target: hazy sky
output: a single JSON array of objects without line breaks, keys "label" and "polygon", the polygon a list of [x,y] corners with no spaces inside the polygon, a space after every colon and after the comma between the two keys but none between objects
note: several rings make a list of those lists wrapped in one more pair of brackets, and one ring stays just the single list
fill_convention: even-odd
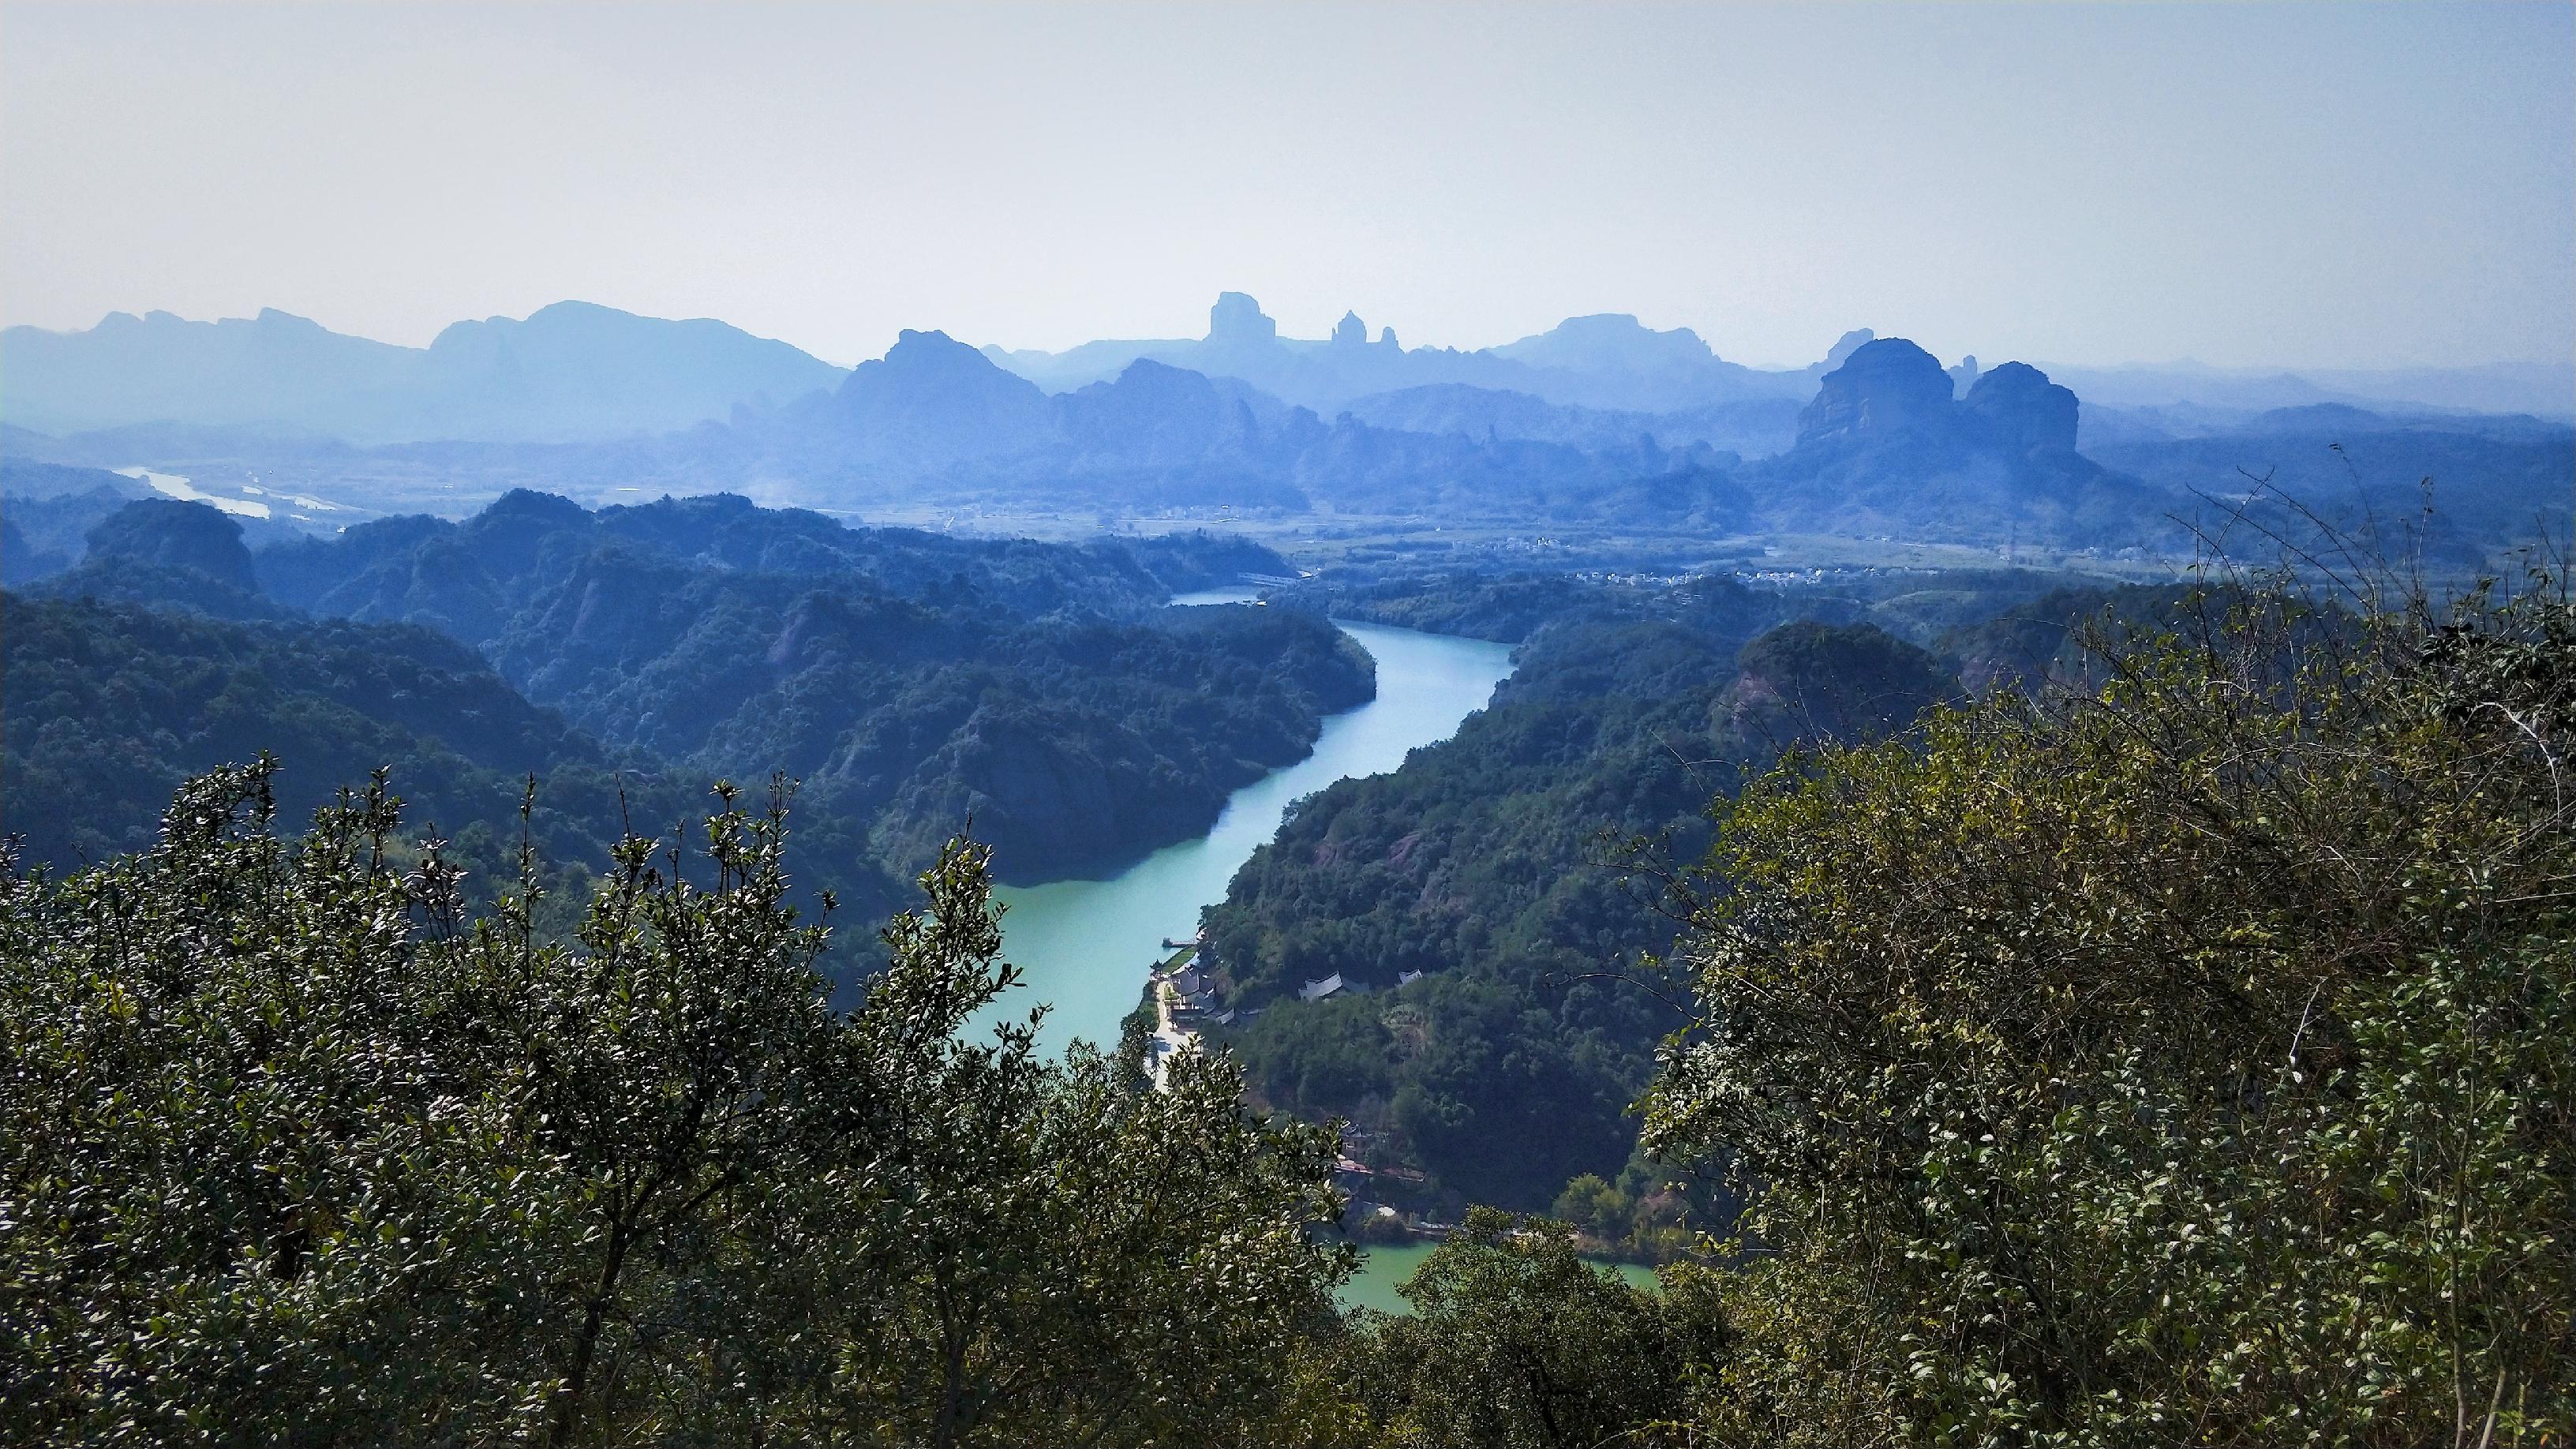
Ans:
[{"label": "hazy sky", "polygon": [[938,327],[971,341],[1057,348],[1093,336],[1196,336],[1217,290],[1252,291],[1293,335],[1320,336],[1347,306],[1415,344],[1491,345],[1593,310],[1694,327],[1730,358],[1798,365],[1855,325],[1913,337],[1942,356],[2356,366],[2566,358],[2576,345],[2576,7],[2504,5],[1676,7],[704,8],[35,7],[0,11],[0,320],[79,328],[115,308],[208,317],[280,306],[344,331],[421,344],[446,322],[578,297],[660,316],[716,316],[844,363],[881,353],[898,327]]}]

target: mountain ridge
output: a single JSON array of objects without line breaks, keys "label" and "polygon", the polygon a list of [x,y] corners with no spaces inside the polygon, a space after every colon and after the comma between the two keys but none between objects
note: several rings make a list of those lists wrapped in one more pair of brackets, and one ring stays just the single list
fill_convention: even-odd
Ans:
[{"label": "mountain ridge", "polygon": [[452,323],[421,349],[333,332],[312,320],[267,307],[252,317],[193,322],[166,311],[111,313],[93,328],[65,333],[18,325],[0,332],[0,360],[10,379],[8,421],[43,432],[76,432],[152,423],[247,427],[321,433],[357,443],[480,437],[508,441],[588,441],[672,430],[733,415],[742,406],[776,406],[835,383],[845,372],[785,343],[759,338],[715,319],[654,319],[591,303],[564,300],[517,319],[496,317]]}]

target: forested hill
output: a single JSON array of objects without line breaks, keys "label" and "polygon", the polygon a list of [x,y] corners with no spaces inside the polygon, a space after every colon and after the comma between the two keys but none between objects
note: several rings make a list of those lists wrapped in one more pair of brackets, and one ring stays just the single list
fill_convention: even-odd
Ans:
[{"label": "forested hill", "polygon": [[[592,513],[560,500],[520,493],[462,524],[399,518],[320,541],[249,554],[229,520],[198,504],[139,502],[98,526],[80,566],[35,587],[64,599],[100,599],[273,625],[240,635],[101,612],[60,611],[47,631],[17,628],[26,603],[10,602],[8,714],[10,817],[83,814],[101,841],[125,841],[152,822],[172,774],[265,744],[205,713],[230,673],[315,682],[350,718],[330,727],[332,762],[375,756],[437,774],[456,755],[508,777],[553,771],[585,750],[673,779],[800,777],[804,846],[833,853],[829,873],[860,881],[913,872],[971,814],[1007,879],[1031,880],[1110,865],[1204,829],[1231,790],[1307,751],[1327,714],[1371,696],[1372,662],[1329,625],[1282,611],[1165,609],[1169,590],[1280,563],[1269,551],[1219,537],[1073,547],[843,528],[816,515],[758,509],[740,499],[694,499]],[[438,666],[459,674],[468,659],[514,712],[542,705],[592,744],[539,747],[487,735],[495,716],[471,708],[418,724],[418,749],[379,732],[403,707],[338,660],[415,649],[420,627],[459,643]],[[109,811],[57,796],[101,750],[149,760],[151,786]],[[82,690],[40,692],[21,684],[49,671],[87,673]],[[316,618],[416,627],[382,634],[313,622]],[[397,787],[417,795],[445,782],[405,778]],[[99,712],[82,691],[132,705]],[[289,757],[288,781],[314,767]]]},{"label": "forested hill", "polygon": [[511,681],[601,738],[707,774],[793,773],[822,809],[867,819],[873,850],[899,870],[915,869],[971,813],[1005,880],[1036,880],[1105,866],[1205,828],[1231,790],[1305,753],[1326,714],[1371,696],[1369,661],[1327,625],[1251,611],[1163,610],[1171,589],[1287,566],[1271,551],[1217,536],[1083,546],[961,539],[905,530],[851,530],[821,516],[716,496],[589,512],[563,500],[517,492],[464,524],[404,518],[261,554],[256,565],[269,594],[318,613],[429,622],[481,647]]},{"label": "forested hill", "polygon": [[1077,545],[963,538],[908,529],[852,528],[810,510],[760,508],[741,496],[709,495],[590,510],[561,497],[515,489],[464,522],[413,515],[362,525],[331,538],[298,541],[261,551],[255,563],[262,586],[279,601],[313,613],[426,622],[479,644],[497,640],[515,613],[597,553],[650,558],[697,573],[737,572],[866,586],[895,597],[968,602],[1025,615],[1074,608],[1120,616],[1158,605],[1172,592],[1231,581],[1243,573],[1293,573],[1277,553],[1239,538],[1207,534]]},{"label": "forested hill", "polygon": [[[811,968],[825,940],[790,908],[779,821],[731,809],[688,839],[699,878],[675,882],[640,845],[586,891],[578,935],[540,929],[514,902],[477,912],[409,817],[371,790],[289,839],[267,819],[264,765],[190,780],[150,853],[32,879],[0,870],[0,1341],[10,1438],[33,1443],[704,1443],[973,1445],[1470,1446],[2167,1442],[2176,1423],[2224,1444],[2565,1444],[2576,1424],[2571,1176],[2576,840],[2558,776],[2576,725],[2576,608],[2550,576],[2527,593],[2316,624],[2315,598],[2237,592],[2216,635],[2130,637],[2101,656],[2124,689],[1973,699],[1898,740],[1824,750],[1742,784],[1722,837],[1679,891],[1673,1031],[1642,1101],[1655,1175],[1571,1181],[1557,1208],[1599,1234],[1624,1214],[1682,1242],[1650,1290],[1584,1264],[1567,1225],[1474,1209],[1401,1286],[1414,1316],[1332,1311],[1354,1255],[1312,1229],[1384,1221],[1342,1197],[1354,1146],[1391,1171],[1478,1125],[1543,1158],[1591,1121],[1561,1101],[1557,981],[1514,976],[1619,948],[1558,885],[1549,830],[1588,813],[1651,820],[1673,802],[1586,763],[1639,745],[1746,746],[1823,721],[1867,733],[1941,681],[1926,655],[1870,627],[1794,624],[1737,649],[1674,618],[1598,613],[1541,630],[1523,687],[1469,727],[1497,764],[1447,746],[1310,803],[1267,861],[1274,919],[1310,938],[1326,886],[1382,925],[1474,895],[1514,934],[1394,992],[1264,1013],[1275,1063],[1321,1043],[1380,1073],[1364,1143],[1248,1108],[1237,1059],[1183,1052],[1151,1091],[1141,1048],[1041,1056],[1030,1032],[971,1028],[1012,981],[979,848],[944,850],[864,997],[837,1010]],[[29,622],[183,670],[187,650],[262,665],[264,639],[310,629],[364,644],[347,680],[303,670],[275,692],[323,708],[380,694],[442,719],[415,686],[488,679],[443,640],[388,626],[249,624],[10,598],[12,649]],[[1675,1174],[1728,1180],[1747,1252],[1716,1254],[1667,1225]],[[528,749],[582,749],[544,718],[483,698]],[[114,719],[146,681],[115,677],[82,707]],[[1570,1044],[1615,1071],[1622,1042],[1604,1027]],[[1601,701],[1707,705],[1649,724]],[[1437,788],[1484,769],[1487,802]]]},{"label": "forested hill", "polygon": [[[25,858],[61,869],[148,849],[159,839],[162,813],[187,777],[272,751],[282,764],[268,782],[283,823],[294,826],[384,765],[415,826],[445,835],[479,898],[513,874],[526,776],[543,780],[529,824],[550,875],[594,869],[628,827],[659,831],[712,809],[703,786],[608,749],[518,693],[467,646],[419,626],[294,620],[249,624],[133,604],[6,595],[0,670],[6,673],[5,788],[0,827],[21,837]],[[815,820],[810,886],[833,889],[862,914],[881,910],[900,897],[893,879],[852,849],[828,849],[827,821]]]},{"label": "forested hill", "polygon": [[[1717,580],[1659,593],[1591,589],[1591,602],[1540,626],[1490,707],[1390,775],[1340,782],[1305,804],[1205,916],[1207,952],[1229,1005],[1260,1010],[1227,1033],[1263,1100],[1310,1117],[1347,1116],[1373,1138],[1379,1165],[1424,1169],[1423,1206],[1457,1198],[1543,1210],[1578,1173],[1619,1174],[1637,1137],[1627,1108],[1652,1074],[1652,1045],[1677,1022],[1651,994],[1611,977],[1669,941],[1673,927],[1608,864],[1616,837],[1652,836],[1685,861],[1704,844],[1706,802],[1794,739],[1866,736],[1902,726],[1955,685],[1929,654],[1867,625],[1792,624],[1747,637],[1777,619],[1785,603]],[[1343,994],[1303,1003],[1299,987],[1340,974]],[[1482,607],[1475,592],[1423,609]]]},{"label": "forested hill", "polygon": [[[1406,1209],[1449,1214],[1474,1201],[1556,1212],[1608,1242],[1663,1252],[1677,1239],[1669,1176],[1634,1154],[1638,1121],[1627,1110],[1653,1072],[1655,1044],[1676,1024],[1666,983],[1636,979],[1641,957],[1662,953],[1675,930],[1655,876],[1694,861],[1710,843],[1707,807],[1790,748],[1905,732],[1931,703],[2099,679],[2081,624],[2221,638],[2242,593],[2177,585],[2119,586],[2023,570],[1848,574],[1781,589],[1715,576],[1676,580],[1422,570],[1307,582],[1267,592],[1272,604],[1520,643],[1518,670],[1450,741],[1415,752],[1392,774],[1340,783],[1305,803],[1205,916],[1207,960],[1254,1090],[1273,1106],[1357,1124],[1356,1145],[1381,1172],[1370,1191]],[[1301,989],[1339,978],[1339,990],[1309,1002]]]}]

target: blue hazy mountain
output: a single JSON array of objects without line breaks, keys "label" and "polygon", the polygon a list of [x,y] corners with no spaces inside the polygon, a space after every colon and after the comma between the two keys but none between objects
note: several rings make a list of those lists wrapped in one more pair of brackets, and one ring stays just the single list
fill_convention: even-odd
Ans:
[{"label": "blue hazy mountain", "polygon": [[1813,390],[1813,371],[1764,372],[1725,361],[1688,328],[1655,332],[1625,313],[1570,318],[1549,331],[1491,349],[1404,348],[1391,327],[1371,333],[1359,316],[1347,313],[1327,339],[1287,339],[1249,294],[1227,291],[1211,307],[1209,332],[1202,338],[1090,342],[1060,353],[986,347],[987,357],[1054,393],[1113,378],[1139,359],[1243,381],[1290,403],[1331,415],[1356,398],[1413,388],[1444,385],[1522,392],[1555,404],[1660,413],[1761,397],[1802,397]]},{"label": "blue hazy mountain", "polygon": [[[1378,428],[1344,412],[1331,421],[1240,379],[1138,358],[1107,379],[1053,395],[943,333],[907,331],[885,357],[857,368],[836,392],[769,414],[667,440],[658,461],[629,457],[630,477],[667,484],[722,476],[809,505],[845,508],[938,496],[1033,496],[1076,506],[1217,506],[1303,509],[1319,502],[1366,513],[1487,508],[1503,502],[1552,516],[1598,510],[1604,490],[1629,490],[1652,478],[1716,475],[1734,460],[1703,443],[1669,446],[1636,434],[1596,447],[1552,441]],[[1704,489],[1682,485],[1662,491],[1674,520],[1694,516],[1713,526],[1725,521]]]},{"label": "blue hazy mountain", "polygon": [[2231,416],[2233,421],[2284,408],[2338,403],[2362,408],[2526,414],[2553,420],[2576,419],[2576,362],[2527,362],[2451,368],[2307,369],[2295,372],[2278,369],[2220,368],[2192,362],[2101,367],[2051,365],[2050,371],[2100,407],[2201,409]]},{"label": "blue hazy mountain", "polygon": [[870,458],[936,466],[962,460],[1015,454],[1042,443],[1050,429],[1050,403],[1040,388],[993,365],[980,353],[940,332],[904,330],[884,357],[859,364],[829,399],[813,399],[805,406],[802,416],[840,433],[848,448]]},{"label": "blue hazy mountain", "polygon": [[1587,449],[1627,446],[1649,436],[1668,446],[1700,443],[1748,457],[1768,456],[1793,444],[1803,399],[1758,397],[1662,412],[1593,408],[1553,402],[1530,393],[1453,384],[1431,384],[1352,399],[1345,410],[1364,423],[1389,430],[1561,443]]},{"label": "blue hazy mountain", "polygon": [[1690,328],[1654,331],[1629,314],[1601,314],[1567,319],[1549,331],[1489,350],[1491,355],[1530,369],[1538,394],[1557,402],[1597,408],[1668,412],[1757,398],[1802,399],[1812,392],[1815,370],[1763,371],[1724,360]]},{"label": "blue hazy mountain", "polygon": [[254,318],[195,323],[165,312],[112,314],[87,331],[55,332],[24,326],[0,331],[0,365],[9,380],[4,413],[14,425],[52,434],[167,423],[319,434],[363,443],[458,438],[521,441],[574,441],[673,431],[747,407],[777,406],[838,383],[844,372],[787,344],[760,338],[715,320],[658,320],[581,302],[562,302],[528,316],[455,323],[425,348],[408,348],[335,333],[309,320],[270,309]]},{"label": "blue hazy mountain", "polygon": [[254,318],[196,322],[162,311],[110,314],[87,331],[58,332],[20,325],[0,331],[0,371],[9,381],[1,405],[10,424],[59,434],[157,422],[268,426],[299,431],[312,429],[335,409],[393,388],[419,359],[419,350],[334,333],[305,318],[266,308]]},{"label": "blue hazy mountain", "polygon": [[2146,542],[2183,494],[2106,468],[2076,451],[2080,404],[2076,394],[2029,365],[2011,361],[1979,374],[1963,395],[1941,362],[1908,339],[1877,338],[1858,345],[1826,376],[1800,416],[1795,447],[1748,468],[1748,480],[1774,526],[1788,531],[1982,538],[2012,535],[2123,545]]},{"label": "blue hazy mountain", "polygon": [[[2294,400],[2280,408],[2189,402],[2102,410],[2035,366],[1943,362],[1910,341],[1849,331],[1814,366],[1768,373],[1724,361],[1697,334],[1596,314],[1485,352],[1408,348],[1348,315],[1326,340],[1285,339],[1249,295],[1226,293],[1199,340],[1093,344],[1064,354],[1004,353],[919,329],[848,373],[716,323],[669,323],[565,303],[520,322],[459,323],[426,349],[387,348],[272,313],[246,324],[127,318],[78,335],[10,333],[11,418],[63,409],[75,382],[186,416],[57,439],[9,426],[5,450],[20,461],[130,466],[339,497],[364,512],[475,502],[527,485],[598,501],[720,488],[826,510],[999,502],[1098,511],[1213,508],[1615,526],[1716,537],[1784,533],[2164,551],[2179,546],[2182,519],[2271,470],[2296,498],[2365,523],[2415,507],[2388,479],[2439,481],[2462,557],[2566,516],[2571,432],[2548,418],[2466,418],[2423,407],[2362,407],[2292,378],[2265,386]],[[77,563],[101,498],[13,523],[31,568]],[[350,433],[435,438],[366,446],[290,428],[327,422]],[[574,419],[598,433],[569,441],[534,440]]]}]

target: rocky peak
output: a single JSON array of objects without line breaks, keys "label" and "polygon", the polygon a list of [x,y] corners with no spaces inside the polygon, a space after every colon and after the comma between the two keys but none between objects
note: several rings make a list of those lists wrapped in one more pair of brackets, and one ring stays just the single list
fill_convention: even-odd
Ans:
[{"label": "rocky peak", "polygon": [[880,361],[887,372],[916,374],[931,371],[950,371],[971,375],[993,370],[993,364],[976,349],[949,337],[944,331],[900,330],[897,340]]},{"label": "rocky peak", "polygon": [[1116,453],[1135,461],[1182,462],[1202,456],[1210,449],[1252,433],[1247,407],[1225,397],[1205,374],[1139,358],[1112,381],[1093,384],[1052,399],[1060,430],[1077,446],[1098,453]]},{"label": "rocky peak", "polygon": [[1390,325],[1381,328],[1377,344],[1381,347],[1391,349],[1401,349],[1396,334]]},{"label": "rocky peak", "polygon": [[998,367],[979,350],[938,331],[904,330],[882,358],[861,363],[843,384],[839,393],[846,400],[902,398],[938,404],[952,399],[1008,397],[1043,401],[1043,393],[1033,385]]},{"label": "rocky peak", "polygon": [[1277,327],[1275,321],[1263,313],[1257,301],[1247,293],[1222,292],[1211,309],[1208,342],[1221,345],[1264,344],[1277,340]]},{"label": "rocky peak", "polygon": [[1994,444],[2009,452],[2072,451],[2076,444],[2079,404],[2076,394],[2066,387],[2051,383],[2044,372],[2021,362],[2009,362],[1983,374],[1967,392],[1965,407],[1979,422]]},{"label": "rocky peak", "polygon": [[1647,328],[1633,314],[1607,313],[1567,318],[1546,332],[1492,349],[1495,355],[1536,367],[1633,374],[1658,372],[1688,377],[1714,360],[1714,354],[1702,338],[1687,327],[1661,331]]},{"label": "rocky peak", "polygon": [[1829,350],[1822,365],[1829,370],[1839,367],[1863,346],[1875,340],[1874,330],[1867,328],[1861,328],[1844,333]]},{"label": "rocky peak", "polygon": [[898,440],[937,456],[966,456],[1010,450],[1033,442],[1048,424],[1047,396],[1035,385],[998,367],[984,353],[941,332],[904,330],[883,358],[861,363],[841,386],[835,402],[846,421],[888,443]]},{"label": "rocky peak", "polygon": [[1960,362],[1948,370],[1958,394],[1964,397],[1980,376],[1980,369],[1977,359],[1973,354],[1963,356]]},{"label": "rocky peak", "polygon": [[1823,378],[1817,396],[1800,415],[1799,443],[1846,436],[1875,436],[1939,428],[1949,421],[1954,400],[1952,380],[1935,358],[1910,341],[1892,338],[1863,341],[1846,354],[1841,364]]},{"label": "rocky peak", "polygon": [[1347,311],[1331,334],[1331,342],[1335,347],[1352,348],[1364,346],[1367,340],[1367,330],[1363,321],[1352,311]]}]

